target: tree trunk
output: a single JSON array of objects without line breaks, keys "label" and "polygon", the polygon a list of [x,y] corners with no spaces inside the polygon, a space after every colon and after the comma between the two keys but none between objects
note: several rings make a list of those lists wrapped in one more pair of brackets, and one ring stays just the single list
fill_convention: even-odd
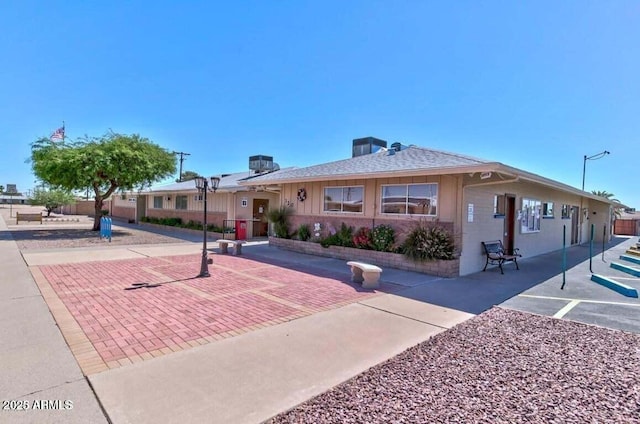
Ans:
[{"label": "tree trunk", "polygon": [[95,231],[99,231],[100,229],[100,220],[102,216],[103,198],[100,196],[96,195],[95,200],[95,211],[94,222],[92,230]]}]

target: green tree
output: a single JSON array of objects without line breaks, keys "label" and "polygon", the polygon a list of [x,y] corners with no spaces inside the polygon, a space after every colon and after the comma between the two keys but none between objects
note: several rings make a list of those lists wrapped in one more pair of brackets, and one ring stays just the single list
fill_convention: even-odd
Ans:
[{"label": "green tree", "polygon": [[61,189],[52,189],[50,190],[36,189],[29,201],[31,205],[41,205],[45,207],[47,211],[47,216],[49,216],[53,210],[61,206],[70,204],[74,201],[75,197],[70,191]]},{"label": "green tree", "polygon": [[175,173],[176,167],[176,160],[174,155],[165,149],[160,147],[149,140],[136,134],[126,135],[111,132],[101,137],[88,137],[72,142],[53,142],[48,138],[41,138],[33,143],[30,161],[34,173],[38,178],[54,187],[69,190],[85,190],[88,186],[93,190],[95,201],[95,215],[93,227],[95,231],[100,230],[100,218],[104,200],[114,193],[115,189],[128,190],[146,187]]},{"label": "green tree", "polygon": [[185,181],[189,181],[194,179],[199,176],[199,174],[193,171],[187,171],[189,170],[182,172],[182,179],[180,180],[181,179],[176,180],[176,182],[180,182],[180,181],[184,182]]},{"label": "green tree", "polygon": [[2,185],[0,185],[0,195],[4,193],[4,186]]},{"label": "green tree", "polygon": [[[614,197],[615,195],[606,191],[594,190],[592,190],[592,194],[602,197],[603,197],[611,201],[618,203],[621,203],[618,199]],[[621,215],[621,207],[614,207],[614,212],[615,216],[619,218]]]}]

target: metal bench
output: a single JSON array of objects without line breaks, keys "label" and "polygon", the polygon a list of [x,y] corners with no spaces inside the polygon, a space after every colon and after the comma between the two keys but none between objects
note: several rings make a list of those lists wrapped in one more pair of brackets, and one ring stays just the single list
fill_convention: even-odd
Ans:
[{"label": "metal bench", "polygon": [[17,224],[21,221],[35,222],[39,222],[42,224],[43,220],[42,219],[42,214],[40,213],[16,213],[16,224]]},{"label": "metal bench", "polygon": [[512,262],[516,265],[516,269],[520,270],[517,262],[517,258],[522,256],[517,248],[510,254],[506,254],[501,240],[495,240],[493,241],[485,241],[481,242],[484,248],[486,257],[486,262],[483,270],[484,272],[489,264],[498,265],[502,274],[504,274],[503,269],[503,264],[506,262]]},{"label": "metal bench", "polygon": [[380,267],[362,262],[350,261],[346,264],[351,267],[352,277],[352,282],[361,283],[363,288],[375,288],[379,287],[379,278],[382,271]]},{"label": "metal bench", "polygon": [[228,247],[230,244],[233,248],[233,255],[237,256],[242,254],[242,245],[246,242],[243,240],[238,240],[218,239],[217,242],[220,248],[220,253],[227,254],[228,252]]}]

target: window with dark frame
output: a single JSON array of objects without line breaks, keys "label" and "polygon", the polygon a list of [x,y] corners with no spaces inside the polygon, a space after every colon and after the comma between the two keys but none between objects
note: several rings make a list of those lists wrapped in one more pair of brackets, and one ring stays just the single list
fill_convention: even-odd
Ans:
[{"label": "window with dark frame", "polygon": [[542,214],[543,218],[553,218],[554,216],[554,206],[553,202],[544,202],[542,205]]},{"label": "window with dark frame", "polygon": [[175,197],[175,209],[180,210],[185,210],[187,209],[188,199],[186,195],[179,195]]},{"label": "window with dark frame", "polygon": [[154,196],[153,199],[153,207],[156,209],[162,209],[163,207],[163,196]]}]

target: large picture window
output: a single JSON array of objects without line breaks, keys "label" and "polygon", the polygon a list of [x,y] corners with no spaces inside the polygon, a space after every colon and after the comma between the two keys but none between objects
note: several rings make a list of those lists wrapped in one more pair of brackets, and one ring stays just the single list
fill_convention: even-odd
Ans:
[{"label": "large picture window", "polygon": [[429,184],[382,185],[382,199],[381,212],[387,214],[431,215],[437,215],[437,205],[438,185],[434,183]]},{"label": "large picture window", "polygon": [[361,213],[363,212],[363,198],[364,190],[362,186],[346,186],[342,187],[325,187],[324,192],[324,212],[338,212]]},{"label": "large picture window", "polygon": [[153,199],[153,207],[156,209],[162,209],[163,207],[163,196],[154,196]]},{"label": "large picture window", "polygon": [[184,210],[188,209],[187,208],[187,196],[185,195],[179,195],[175,197],[175,209]]},{"label": "large picture window", "polygon": [[522,198],[522,207],[520,219],[521,229],[521,233],[532,233],[540,231],[540,224],[542,208],[542,205],[540,201],[526,198]]}]

